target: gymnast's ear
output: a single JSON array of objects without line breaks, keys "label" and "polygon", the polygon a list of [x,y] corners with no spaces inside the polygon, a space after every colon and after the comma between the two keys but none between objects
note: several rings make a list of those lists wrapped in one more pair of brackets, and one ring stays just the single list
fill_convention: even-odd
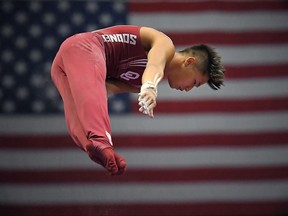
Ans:
[{"label": "gymnast's ear", "polygon": [[194,57],[188,57],[187,59],[186,57],[184,64],[186,67],[196,62],[197,59]]}]

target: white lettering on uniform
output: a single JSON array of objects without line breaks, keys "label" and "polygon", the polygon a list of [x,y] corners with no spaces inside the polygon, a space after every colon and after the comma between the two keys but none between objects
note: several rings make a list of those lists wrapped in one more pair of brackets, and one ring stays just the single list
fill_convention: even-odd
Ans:
[{"label": "white lettering on uniform", "polygon": [[123,42],[123,39],[122,34],[116,34],[116,36],[118,40],[118,42]]},{"label": "white lettering on uniform", "polygon": [[129,43],[133,45],[136,45],[136,42],[137,36],[132,34],[130,35],[130,39]]},{"label": "white lettering on uniform", "polygon": [[108,36],[109,35],[102,34],[104,35],[101,35],[105,43],[106,42],[110,42],[110,40]]},{"label": "white lettering on uniform", "polygon": [[129,34],[123,34],[123,42],[125,43],[129,43]]},{"label": "white lettering on uniform", "polygon": [[117,42],[117,38],[116,35],[106,35],[110,38],[110,42]]},{"label": "white lettering on uniform", "polygon": [[120,42],[129,44],[134,45],[136,45],[137,36],[133,34],[103,34],[101,35],[102,37],[104,42]]}]

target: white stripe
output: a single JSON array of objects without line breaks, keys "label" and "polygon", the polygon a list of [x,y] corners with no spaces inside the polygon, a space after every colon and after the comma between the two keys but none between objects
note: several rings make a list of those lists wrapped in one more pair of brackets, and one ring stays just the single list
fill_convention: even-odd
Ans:
[{"label": "white stripe", "polygon": [[148,26],[153,27],[160,30],[170,32],[183,32],[183,30],[191,32],[200,31],[246,31],[269,30],[279,30],[288,29],[288,15],[287,11],[263,11],[241,12],[216,12],[211,11],[207,12],[179,13],[163,13],[159,12],[143,13],[130,13],[128,17],[128,23],[133,25]]},{"label": "white stripe", "polygon": [[147,59],[138,59],[134,60],[133,59],[130,63],[129,61],[130,64],[137,63],[147,63]]},{"label": "white stripe", "polygon": [[[171,89],[167,81],[163,80],[158,86],[158,96],[157,100],[160,104],[163,101],[181,101],[185,100],[190,101],[195,99],[198,100],[204,100],[211,99],[216,100],[227,99],[231,100],[242,99],[250,99],[269,98],[288,97],[288,78],[282,77],[284,78],[273,78],[251,79],[240,79],[226,80],[223,87],[217,91],[212,90],[207,84],[202,86],[198,88],[194,88],[189,92],[183,92],[173,89]],[[137,101],[137,94],[130,94],[133,100]]]},{"label": "white stripe", "polygon": [[[246,132],[263,132],[284,131],[288,131],[288,112],[282,111],[276,112],[244,113],[232,114],[224,114],[226,113],[216,114],[212,113],[179,115],[179,114],[168,115],[155,113],[155,118],[152,119],[145,115],[140,114],[119,115],[111,116],[111,122],[113,135],[118,134],[124,135],[127,134],[145,134],[154,135],[176,133],[180,134],[195,133],[201,134],[204,133],[216,133],[221,132],[225,133]],[[2,116],[0,122],[1,134],[43,134],[47,135],[52,134],[66,134],[66,126],[63,117],[56,116],[42,117],[44,116],[35,117],[21,116],[17,117],[13,116]]]},{"label": "white stripe", "polygon": [[146,63],[141,64],[141,63],[136,64],[135,62],[134,64],[130,64],[130,66],[137,67],[144,67],[145,68],[146,67]]},{"label": "white stripe", "polygon": [[192,133],[216,133],[221,132],[225,133],[246,132],[250,132],[287,131],[288,129],[288,112],[280,112],[274,113],[264,112],[262,113],[238,113],[237,115],[233,114],[219,114],[209,113],[193,115],[194,114],[186,115],[181,115],[177,114],[169,115],[163,115],[155,113],[155,118],[153,119],[143,115],[136,115],[122,116],[111,118],[112,127],[115,134],[147,134],[154,135],[174,133],[179,134]]},{"label": "white stripe", "polygon": [[[266,44],[264,45],[256,45],[226,46],[212,46],[216,48],[216,52],[217,51],[221,57],[224,65],[254,65],[273,64],[288,63],[288,44],[284,44],[270,45]],[[192,45],[193,44],[188,44],[185,46],[178,46],[176,50],[181,50]]]},{"label": "white stripe", "polygon": [[130,66],[142,66],[146,67],[147,61],[147,59],[143,60],[137,60],[130,62],[129,63]]},{"label": "white stripe", "polygon": [[246,182],[220,183],[216,182],[212,183],[185,183],[177,184],[173,183],[165,184],[135,184],[131,183],[125,184],[63,184],[27,185],[0,185],[1,194],[0,199],[1,204],[48,204],[82,203],[87,204],[87,202],[92,203],[104,204],[111,203],[134,203],[155,202],[159,203],[176,202],[185,202],[234,201],[283,201],[288,199],[288,181],[268,181],[266,182]]},{"label": "white stripe", "polygon": [[[148,143],[146,149],[121,149],[121,146],[116,147],[116,152],[127,160],[127,165],[128,169],[136,168],[134,169],[147,168],[152,169],[165,168],[185,168],[217,167],[239,167],[266,166],[288,165],[288,144],[280,146],[276,145],[272,147],[259,147],[235,148],[237,147],[229,148],[225,147],[209,148],[178,148],[173,149],[155,148],[148,147],[154,143]],[[75,149],[37,150],[0,150],[0,170],[44,170],[53,169],[57,170],[66,169],[104,169],[89,159],[88,155],[80,150],[75,145]]]},{"label": "white stripe", "polygon": [[67,130],[66,128],[64,116],[62,115],[37,116],[25,115],[21,115],[7,116],[4,115],[0,116],[0,134],[20,135],[37,134],[49,135],[50,134],[67,134]]}]

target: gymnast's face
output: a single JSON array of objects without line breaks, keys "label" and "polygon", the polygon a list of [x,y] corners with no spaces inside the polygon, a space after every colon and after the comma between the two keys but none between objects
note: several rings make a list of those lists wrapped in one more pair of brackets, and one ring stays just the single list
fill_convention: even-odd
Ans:
[{"label": "gymnast's face", "polygon": [[187,58],[183,63],[169,71],[168,77],[168,81],[171,88],[182,91],[186,91],[187,92],[194,88],[195,87],[199,87],[204,84],[208,82],[209,78],[207,74],[204,74],[196,68],[194,62],[195,62],[195,58],[191,57],[193,58]]}]

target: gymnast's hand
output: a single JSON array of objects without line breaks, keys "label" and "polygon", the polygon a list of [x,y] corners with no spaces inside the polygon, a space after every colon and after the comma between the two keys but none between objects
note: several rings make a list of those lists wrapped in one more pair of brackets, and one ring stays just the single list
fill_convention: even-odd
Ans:
[{"label": "gymnast's hand", "polygon": [[145,82],[141,87],[141,88],[138,99],[139,105],[140,106],[139,111],[150,116],[150,117],[154,117],[153,113],[153,109],[155,108],[157,104],[156,102],[157,94],[157,90],[155,86],[152,82]]}]

